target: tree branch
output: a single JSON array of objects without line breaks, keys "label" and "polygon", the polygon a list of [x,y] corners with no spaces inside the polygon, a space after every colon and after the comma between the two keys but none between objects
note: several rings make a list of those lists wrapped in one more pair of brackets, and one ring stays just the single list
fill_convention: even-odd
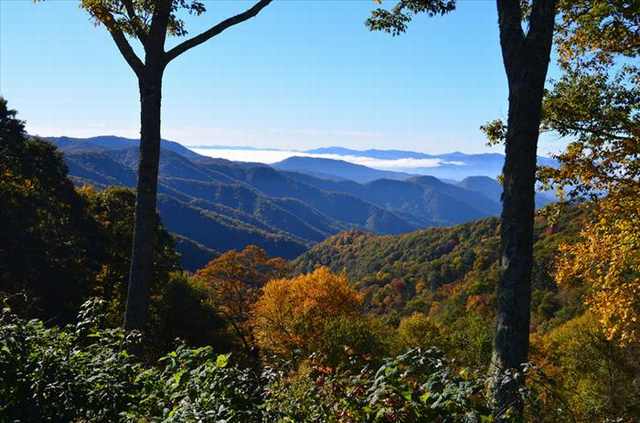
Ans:
[{"label": "tree branch", "polygon": [[239,14],[225,20],[212,27],[208,30],[192,38],[185,41],[173,48],[165,54],[165,63],[169,62],[188,50],[205,42],[232,26],[236,25],[256,16],[263,8],[270,4],[272,0],[259,0],[254,6]]},{"label": "tree branch", "polygon": [[170,17],[172,0],[155,0],[155,6],[152,17],[149,32],[145,46],[146,56],[146,65],[157,65],[164,66],[166,63],[163,58],[164,54],[164,47],[167,35],[167,29]]},{"label": "tree branch", "polygon": [[518,57],[522,51],[525,41],[525,35],[522,26],[522,13],[520,0],[497,0],[497,6],[499,19],[500,41],[503,59],[508,78],[510,78],[510,69],[514,69]]},{"label": "tree branch", "polygon": [[111,21],[104,23],[113,39],[120,52],[134,72],[139,77],[143,71],[144,65],[140,58],[138,57],[129,43],[121,29],[111,23],[115,21],[111,16]]},{"label": "tree branch", "polygon": [[122,0],[123,5],[124,3],[125,8],[133,29],[140,42],[144,45],[146,39],[146,35],[147,35],[143,29],[140,24],[139,17],[136,15],[132,0]]},{"label": "tree branch", "polygon": [[528,44],[532,45],[536,49],[542,49],[542,54],[547,56],[547,50],[550,50],[552,37],[549,33],[553,33],[554,25],[556,4],[557,0],[537,0],[533,2],[530,20],[529,31],[526,38]]}]

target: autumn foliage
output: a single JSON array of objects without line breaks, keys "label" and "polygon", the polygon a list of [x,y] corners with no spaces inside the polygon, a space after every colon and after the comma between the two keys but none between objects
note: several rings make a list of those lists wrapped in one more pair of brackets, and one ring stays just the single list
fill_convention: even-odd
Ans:
[{"label": "autumn foliage", "polygon": [[581,231],[579,242],[561,245],[561,254],[558,264],[557,280],[560,284],[583,283],[588,284],[589,290],[586,301],[592,312],[597,316],[609,339],[614,339],[624,344],[640,343],[640,199],[636,197],[613,197],[598,203],[598,217]]},{"label": "autumn foliage", "polygon": [[213,260],[195,274],[196,284],[207,292],[207,301],[225,321],[233,334],[247,352],[251,352],[255,344],[253,337],[253,333],[251,317],[251,309],[258,298],[261,289],[269,279],[281,277],[286,273],[288,266],[286,261],[280,258],[272,258],[267,256],[266,252],[258,247],[251,245],[240,251],[232,250]]},{"label": "autumn foliage", "polygon": [[311,352],[313,344],[319,341],[326,325],[329,321],[338,317],[356,317],[361,310],[362,296],[350,286],[344,274],[334,274],[323,266],[310,273],[287,279],[278,279],[270,281],[264,288],[261,296],[254,308],[255,334],[258,345],[266,351],[288,357],[297,349],[305,353]]}]

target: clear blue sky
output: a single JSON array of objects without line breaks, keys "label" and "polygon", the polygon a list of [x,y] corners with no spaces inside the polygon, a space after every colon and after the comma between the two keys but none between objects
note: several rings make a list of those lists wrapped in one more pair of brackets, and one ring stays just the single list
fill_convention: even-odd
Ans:
[{"label": "clear blue sky", "polygon": [[[276,0],[254,19],[233,28],[172,62],[166,71],[163,100],[163,137],[191,145],[237,145],[300,149],[333,145],[355,148],[396,148],[438,153],[457,150],[467,152],[488,151],[478,127],[486,121],[507,115],[507,91],[498,42],[497,17],[494,1],[462,0],[453,14],[437,18],[417,17],[405,35],[394,38],[386,34],[369,32],[363,23],[375,3],[369,0]],[[0,92],[28,123],[29,132],[41,135],[89,136],[107,134],[136,137],[138,130],[138,104],[136,80],[103,27],[95,27],[75,0],[51,0],[36,4],[28,0],[0,0]],[[207,14],[187,20],[192,34],[250,5],[251,1],[207,1]],[[541,143],[540,153],[558,150],[560,142],[550,138]],[[394,1],[387,0],[383,4],[390,7]]]}]

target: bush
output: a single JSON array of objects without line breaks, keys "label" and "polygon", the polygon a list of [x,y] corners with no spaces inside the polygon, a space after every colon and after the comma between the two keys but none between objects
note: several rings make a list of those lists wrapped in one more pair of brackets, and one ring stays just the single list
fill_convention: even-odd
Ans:
[{"label": "bush", "polygon": [[321,365],[310,365],[294,377],[286,378],[276,378],[269,388],[271,393],[264,405],[267,421],[286,422],[428,422],[488,421],[490,414],[489,403],[485,397],[483,380],[466,371],[454,372],[438,349],[423,350],[418,348],[396,357],[385,360],[383,364],[375,368],[364,368],[359,371],[334,371]]},{"label": "bush", "polygon": [[140,387],[135,378],[142,369],[136,359],[127,352],[127,348],[140,341],[136,333],[126,334],[120,329],[96,330],[103,315],[98,312],[106,304],[98,299],[84,304],[79,315],[79,323],[64,329],[48,328],[39,320],[24,320],[13,315],[9,309],[3,309],[0,319],[0,408],[0,421],[37,421],[68,422],[82,419],[94,422],[111,422],[119,419],[119,414],[138,394]]},{"label": "bush", "polygon": [[400,349],[404,350],[417,347],[426,348],[435,346],[440,348],[443,345],[444,339],[440,332],[440,330],[435,323],[433,323],[429,317],[422,313],[415,313],[401,320],[397,330],[397,341]]},{"label": "bush", "polygon": [[103,422],[130,421],[157,421],[176,422],[204,420],[237,422],[260,421],[261,414],[259,404],[262,384],[252,372],[229,365],[229,355],[213,355],[210,346],[192,350],[182,345],[161,359],[151,368],[127,351],[138,348],[142,339],[137,332],[127,333],[120,329],[100,329],[106,319],[104,300],[91,300],[83,305],[76,325],[63,328],[47,328],[42,321],[21,319],[4,307],[0,321],[0,421],[35,422],[41,421],[60,422],[80,421]]},{"label": "bush", "polygon": [[392,347],[393,329],[382,322],[379,318],[362,316],[347,317],[341,316],[334,319],[329,320],[325,326],[323,334],[318,338],[315,350],[324,358],[326,364],[331,367],[346,366],[352,366],[357,363],[361,365],[372,362],[376,363],[389,353]]}]

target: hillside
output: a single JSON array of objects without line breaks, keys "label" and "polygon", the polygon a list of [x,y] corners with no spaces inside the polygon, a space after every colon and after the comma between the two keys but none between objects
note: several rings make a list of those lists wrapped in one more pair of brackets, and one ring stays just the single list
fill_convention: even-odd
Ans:
[{"label": "hillside", "polygon": [[[425,176],[412,177],[406,180],[399,180],[381,179],[364,184],[358,184],[352,181],[336,181],[313,178],[307,175],[290,173],[289,177],[324,190],[347,193],[390,211],[406,219],[418,227],[441,226],[451,225],[490,216],[498,215],[501,208],[500,199],[487,197],[484,192],[479,192],[443,182],[435,177]],[[500,185],[494,181],[500,190]]]},{"label": "hillside", "polygon": [[[183,264],[191,270],[212,256],[211,252],[242,248],[250,244],[258,245],[274,255],[290,258],[297,256],[314,243],[345,229],[356,227],[382,233],[397,233],[415,230],[415,226],[379,207],[344,193],[327,192],[288,178],[268,166],[237,163],[188,154],[184,155],[180,148],[162,149],[160,168],[159,191],[159,211],[168,230],[193,243],[179,242],[178,246],[184,257]],[[112,148],[102,137],[86,141],[53,140],[63,150],[71,178],[78,184],[88,183],[100,187],[116,185],[131,187],[135,186],[138,151],[125,140],[117,140],[117,146],[127,145],[124,149]]]},{"label": "hillside", "polygon": [[[355,286],[366,295],[368,307],[373,312],[389,316],[410,314],[415,311],[428,312],[435,299],[448,300],[456,299],[464,304],[471,296],[479,296],[486,301],[493,301],[493,293],[497,282],[499,250],[499,220],[494,217],[447,228],[432,228],[395,236],[382,236],[360,231],[349,231],[338,234],[313,247],[294,261],[295,271],[301,273],[309,272],[318,266],[327,266],[338,273],[344,271]],[[534,308],[538,306],[545,292],[554,292],[555,287],[550,274],[552,262],[561,241],[575,238],[586,213],[577,207],[563,212],[557,223],[553,224],[542,214],[537,217],[536,224],[534,279]],[[441,290],[444,296],[439,298]],[[459,295],[452,295],[453,290]]]}]

